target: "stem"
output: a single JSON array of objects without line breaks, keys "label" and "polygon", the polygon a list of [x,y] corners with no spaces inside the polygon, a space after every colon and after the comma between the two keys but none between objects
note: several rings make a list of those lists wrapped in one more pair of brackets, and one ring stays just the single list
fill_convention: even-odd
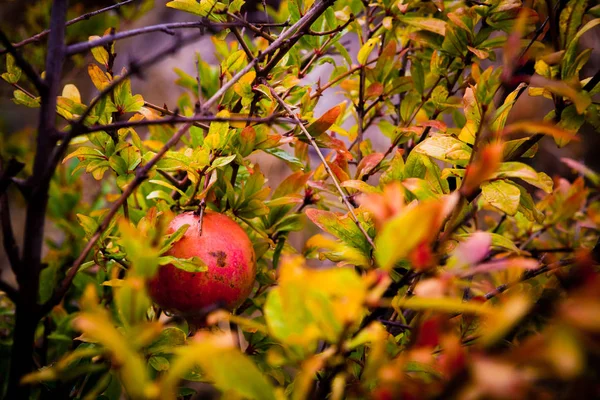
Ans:
[{"label": "stem", "polygon": [[[141,127],[155,125],[171,125],[194,122],[246,122],[260,124],[264,123],[268,124],[279,123],[297,123],[294,119],[282,117],[278,114],[274,114],[268,117],[259,118],[255,117],[220,117],[213,115],[200,115],[191,117],[175,116],[168,118],[152,120],[128,121],[119,121],[114,123],[102,125],[96,125],[88,127],[84,126],[78,129],[78,135],[91,133],[99,131],[114,130],[133,127]],[[71,136],[70,131],[65,137]],[[77,121],[72,121],[73,124],[77,124]],[[204,129],[209,127],[199,126]]]},{"label": "stem", "polygon": [[107,35],[95,40],[73,44],[67,47],[67,55],[70,56],[80,53],[89,51],[93,48],[103,46],[108,43],[127,38],[155,32],[161,32],[173,35],[173,30],[182,29],[196,29],[205,28],[216,31],[218,29],[234,27],[241,25],[237,23],[228,22],[222,23],[213,23],[206,20],[182,22],[158,24]]},{"label": "stem", "polygon": [[376,247],[372,239],[360,222],[354,212],[354,208],[350,202],[347,195],[341,187],[336,178],[315,140],[301,122],[299,118],[276,92],[272,87],[265,83],[269,87],[271,94],[288,113],[290,115],[295,119],[303,133],[305,134],[321,160],[326,171],[331,178],[336,188],[348,210],[352,218],[373,249]]}]

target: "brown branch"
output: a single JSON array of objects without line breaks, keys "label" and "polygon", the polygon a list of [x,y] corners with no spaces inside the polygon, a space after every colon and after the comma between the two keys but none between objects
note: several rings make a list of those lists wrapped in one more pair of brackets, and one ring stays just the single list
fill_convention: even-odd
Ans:
[{"label": "brown branch", "polygon": [[272,116],[260,118],[256,117],[235,117],[201,116],[186,117],[182,116],[174,116],[170,118],[166,118],[153,120],[127,121],[119,121],[114,123],[103,125],[95,125],[88,127],[79,128],[79,134],[85,134],[93,132],[109,130],[116,130],[124,128],[149,126],[154,125],[170,125],[194,122],[246,122],[260,124],[289,123],[297,123],[294,119],[282,117],[277,114],[273,114]]},{"label": "brown branch", "polygon": [[[271,43],[275,41],[275,38],[270,35],[259,28],[255,25],[239,17],[232,13],[227,12],[227,15],[236,20],[239,24],[241,26],[248,29],[257,35],[262,37]],[[267,24],[262,26],[268,26]]]},{"label": "brown branch", "polygon": [[[247,56],[248,60],[250,60],[254,58],[254,56],[252,52],[249,48],[242,35],[240,32],[237,28],[238,27],[233,27],[231,30],[234,35]],[[258,67],[260,66],[255,66],[257,73],[260,68]]]},{"label": "brown branch", "polygon": [[10,215],[10,210],[8,196],[5,194],[0,196],[0,217],[2,229],[3,245],[12,270],[16,277],[20,268],[20,261],[19,248],[15,238]]},{"label": "brown branch", "polygon": [[[178,114],[172,111],[165,107],[161,107],[152,103],[145,101],[144,106],[159,112],[164,115],[178,116]],[[209,128],[209,126],[205,124],[196,122],[192,125],[198,127],[207,131]]]},{"label": "brown branch", "polygon": [[358,219],[354,211],[354,208],[350,202],[346,194],[340,185],[335,175],[331,169],[328,163],[313,137],[301,122],[299,118],[276,92],[271,86],[266,83],[265,84],[269,87],[271,94],[278,102],[296,121],[301,130],[308,139],[320,158],[327,173],[331,178],[346,207],[352,218],[373,249],[376,247],[372,239]]},{"label": "brown branch", "polygon": [[[102,9],[90,12],[82,15],[66,22],[64,26],[69,26],[74,24],[83,20],[87,20],[94,16],[119,8],[127,4],[134,2],[139,0],[125,0],[125,1],[106,7]],[[50,29],[47,29],[29,38],[23,40],[17,43],[12,44],[14,48],[18,48],[26,45],[31,43],[39,41],[50,33]],[[0,55],[6,53],[8,49],[0,49]]]},{"label": "brown branch", "polygon": [[18,296],[18,290],[16,289],[6,282],[4,280],[0,279],[0,291],[4,292],[9,299],[15,303],[17,302]]},{"label": "brown branch", "polygon": [[161,32],[173,35],[175,30],[184,29],[207,29],[215,31],[219,29],[235,27],[241,25],[238,23],[227,22],[221,23],[214,23],[207,20],[199,20],[201,21],[180,22],[160,24],[148,26],[107,35],[95,40],[73,44],[67,47],[67,55],[69,56],[91,50],[93,48],[103,46],[108,43],[127,38],[155,32]]},{"label": "brown branch", "polygon": [[496,287],[493,291],[489,292],[485,295],[486,301],[502,293],[512,287],[518,284],[526,281],[540,275],[544,273],[553,271],[559,268],[571,265],[576,262],[576,258],[567,258],[558,261],[552,264],[546,265],[534,270],[525,271],[522,276],[517,280]]},{"label": "brown branch", "polygon": [[2,168],[0,171],[0,196],[2,196],[12,182],[13,177],[16,176],[24,167],[26,165],[20,162],[15,159],[10,159],[5,166],[0,165]]},{"label": "brown branch", "polygon": [[[201,113],[208,109],[216,102],[243,76],[252,69],[267,56],[279,51],[271,60],[261,71],[264,74],[268,73],[279,61],[283,56],[300,37],[301,35],[292,38],[293,35],[309,28],[316,19],[329,7],[333,4],[334,0],[322,0],[312,6],[306,14],[291,27],[283,33],[267,47],[264,52],[260,53],[226,83],[209,99],[202,105]],[[271,63],[276,60],[275,64]]]}]

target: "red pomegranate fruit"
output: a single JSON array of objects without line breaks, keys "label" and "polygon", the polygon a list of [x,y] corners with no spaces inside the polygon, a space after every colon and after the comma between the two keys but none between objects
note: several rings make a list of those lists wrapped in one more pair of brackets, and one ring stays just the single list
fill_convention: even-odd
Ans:
[{"label": "red pomegranate fruit", "polygon": [[155,302],[166,311],[185,317],[195,317],[205,312],[212,306],[219,306],[233,309],[241,304],[251,293],[256,275],[256,264],[255,255],[251,241],[243,229],[235,222],[223,214],[207,211],[203,217],[201,235],[199,231],[199,217],[191,212],[181,214],[175,217],[169,225],[167,232],[171,234],[185,224],[190,225],[183,237],[174,244],[166,254],[180,258],[198,257],[208,266],[208,270],[201,272],[189,272],[178,268],[170,264],[159,267],[157,274],[148,282],[149,294]]}]

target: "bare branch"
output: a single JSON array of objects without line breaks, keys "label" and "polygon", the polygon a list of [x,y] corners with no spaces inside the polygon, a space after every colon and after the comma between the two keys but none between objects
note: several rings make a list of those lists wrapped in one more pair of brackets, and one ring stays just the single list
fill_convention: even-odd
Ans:
[{"label": "bare branch", "polygon": [[[66,22],[64,26],[69,26],[74,24],[83,20],[87,20],[94,16],[119,8],[127,4],[134,2],[139,0],[128,0],[106,7],[102,9],[90,12],[82,15]],[[18,48],[34,42],[36,42],[47,36],[50,32],[50,28],[43,31],[29,38],[23,40],[17,43],[12,44],[14,48]],[[0,55],[5,53],[9,50],[5,49],[0,49]]]},{"label": "bare branch", "polygon": [[10,216],[10,211],[8,198],[6,194],[0,196],[0,218],[2,229],[3,245],[12,270],[15,275],[19,274],[20,262],[19,248],[16,241]]},{"label": "bare branch", "polygon": [[2,166],[2,168],[0,171],[0,196],[2,196],[11,183],[14,176],[16,176],[24,167],[26,165],[14,159],[10,159],[7,163],[6,166]]},{"label": "bare branch", "polygon": [[100,38],[90,41],[77,43],[67,47],[67,54],[68,56],[88,51],[93,48],[103,46],[108,43],[127,38],[154,32],[161,32],[173,35],[175,30],[182,29],[205,29],[215,30],[239,26],[239,23],[226,22],[222,23],[214,23],[207,20],[201,20],[199,21],[183,22],[169,23],[153,25],[121,32],[104,36]]},{"label": "bare branch", "polygon": [[543,266],[537,269],[526,271],[518,280],[504,284],[500,285],[490,292],[485,295],[486,301],[502,293],[512,287],[518,284],[526,281],[547,272],[550,272],[562,267],[568,266],[574,264],[577,260],[574,258],[567,258],[558,261],[552,264]]},{"label": "bare branch", "polygon": [[272,87],[267,84],[270,90],[271,94],[288,113],[291,116],[296,120],[301,130],[309,140],[321,160],[326,171],[331,178],[334,184],[349,212],[352,218],[367,240],[374,249],[375,245],[372,239],[360,222],[354,212],[354,208],[348,199],[348,197],[338,182],[336,177],[312,135],[308,131],[301,122],[299,118],[276,92]]},{"label": "bare branch", "polygon": [[227,15],[234,19],[243,27],[248,29],[257,35],[262,37],[268,41],[271,42],[275,41],[275,38],[274,38],[266,32],[249,22],[244,19],[239,17],[234,14],[230,13]]},{"label": "bare branch", "polygon": [[15,62],[33,84],[41,95],[46,89],[46,85],[38,72],[36,72],[29,62],[25,60],[19,51],[15,48],[7,37],[1,29],[0,31],[0,42],[6,47],[3,52],[8,52],[15,58]]},{"label": "bare branch", "polygon": [[139,127],[155,125],[170,125],[193,122],[244,122],[260,124],[289,123],[297,124],[294,119],[282,117],[277,114],[271,116],[262,118],[254,117],[229,117],[207,116],[196,116],[192,117],[174,116],[170,118],[166,118],[153,120],[127,121],[121,121],[104,125],[96,125],[88,127],[84,127],[79,130],[79,134],[85,134],[93,132],[126,128],[133,127]]},{"label": "bare branch", "polygon": [[261,72],[268,73],[280,60],[300,37],[300,35],[293,39],[291,39],[295,34],[309,28],[316,19],[329,7],[333,4],[334,0],[322,0],[309,9],[306,14],[291,27],[283,33],[267,47],[264,52],[258,54],[256,58],[252,59],[249,63],[226,83],[209,99],[204,103],[201,109],[201,113],[208,109],[217,101],[243,76],[251,70],[256,64],[277,51],[279,52]]}]

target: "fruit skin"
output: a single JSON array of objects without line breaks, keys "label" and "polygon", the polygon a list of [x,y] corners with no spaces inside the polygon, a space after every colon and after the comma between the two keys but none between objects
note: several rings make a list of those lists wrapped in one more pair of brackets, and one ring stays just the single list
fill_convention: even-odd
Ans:
[{"label": "fruit skin", "polygon": [[240,305],[251,293],[256,275],[256,261],[252,243],[243,229],[235,222],[223,214],[207,211],[203,217],[201,236],[198,231],[199,217],[190,212],[177,215],[168,226],[167,233],[173,233],[183,225],[189,224],[189,228],[181,239],[177,241],[166,254],[180,258],[198,257],[206,263],[208,270],[201,272],[187,272],[170,264],[159,267],[157,274],[148,282],[149,293],[153,300],[166,311],[186,317],[199,316],[212,306],[226,307],[230,310]]}]

